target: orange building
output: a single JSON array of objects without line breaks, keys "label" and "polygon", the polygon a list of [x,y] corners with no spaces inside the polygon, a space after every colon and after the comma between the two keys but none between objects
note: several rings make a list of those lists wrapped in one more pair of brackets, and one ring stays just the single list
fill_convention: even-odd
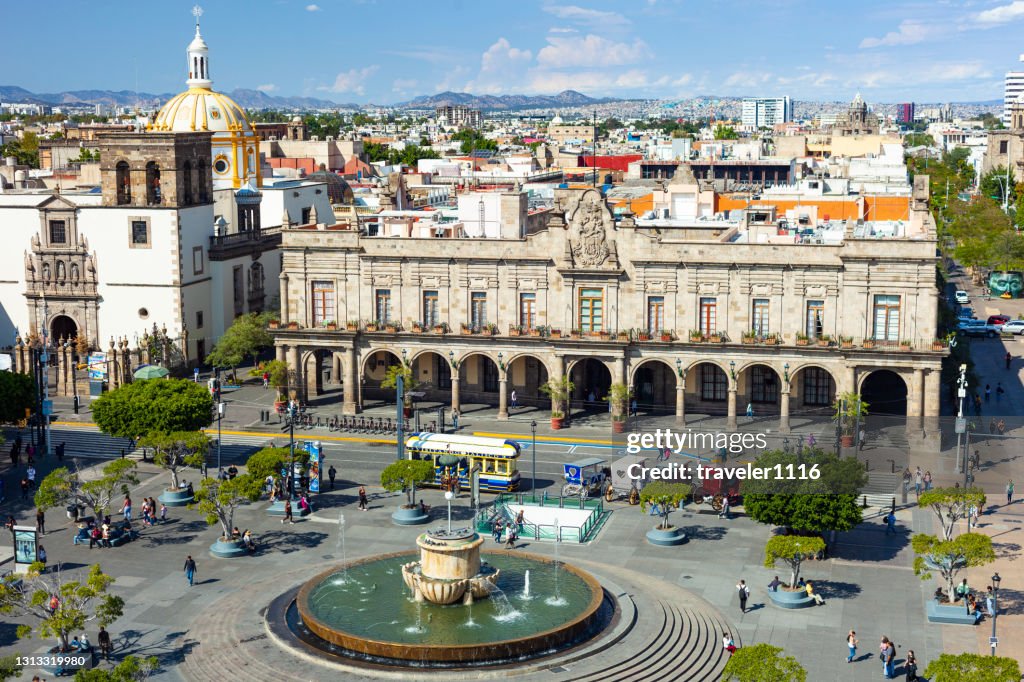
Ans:
[{"label": "orange building", "polygon": [[716,194],[714,212],[721,212],[743,209],[753,205],[775,207],[778,215],[783,217],[788,211],[814,213],[822,220],[855,220],[860,219],[872,221],[909,220],[910,215],[910,197],[885,195],[847,196],[812,196],[799,198],[763,196],[753,201],[749,194],[732,193],[734,194]]}]

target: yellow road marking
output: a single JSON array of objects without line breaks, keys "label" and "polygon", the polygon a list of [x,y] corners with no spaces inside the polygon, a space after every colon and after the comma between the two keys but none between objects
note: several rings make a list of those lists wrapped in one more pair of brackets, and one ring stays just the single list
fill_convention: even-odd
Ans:
[{"label": "yellow road marking", "polygon": [[[614,441],[565,437],[537,436],[538,442],[556,442],[578,444],[587,444],[614,445]],[[487,432],[473,432],[472,435],[476,436],[518,440],[528,440],[533,437],[529,434],[507,434]]]}]

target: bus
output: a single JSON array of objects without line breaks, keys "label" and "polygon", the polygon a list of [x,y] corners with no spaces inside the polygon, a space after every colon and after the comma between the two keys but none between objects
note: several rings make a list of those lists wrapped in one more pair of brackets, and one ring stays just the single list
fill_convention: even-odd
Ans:
[{"label": "bus", "polygon": [[497,492],[512,492],[518,490],[520,479],[517,463],[520,456],[520,446],[517,441],[510,439],[464,436],[453,434],[417,433],[412,435],[405,441],[406,458],[430,460],[434,463],[435,476],[433,482],[426,485],[440,486],[456,477],[461,488],[467,488],[471,485],[470,472],[474,467],[480,467],[479,481],[480,491]]}]

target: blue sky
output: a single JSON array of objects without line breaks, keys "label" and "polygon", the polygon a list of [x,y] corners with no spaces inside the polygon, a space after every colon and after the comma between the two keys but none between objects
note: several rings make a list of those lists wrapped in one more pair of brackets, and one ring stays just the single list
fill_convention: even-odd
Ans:
[{"label": "blue sky", "polygon": [[[425,0],[206,0],[201,27],[211,50],[211,70],[216,89],[257,88],[276,95],[306,95],[341,101],[389,103],[450,89],[481,94],[552,93],[571,88],[595,96],[679,98],[697,95],[789,95],[797,99],[848,100],[859,90],[868,101],[953,101],[1001,99],[1003,72],[1024,67],[1017,59],[1024,50],[1024,0],[843,1],[629,0],[568,4],[545,1]],[[93,88],[172,92],[182,89],[185,68],[184,49],[192,35],[191,2],[126,3],[97,0],[54,0],[44,3],[5,3],[0,18],[26,30],[6,31],[0,54],[6,67],[0,81],[38,92]]]}]

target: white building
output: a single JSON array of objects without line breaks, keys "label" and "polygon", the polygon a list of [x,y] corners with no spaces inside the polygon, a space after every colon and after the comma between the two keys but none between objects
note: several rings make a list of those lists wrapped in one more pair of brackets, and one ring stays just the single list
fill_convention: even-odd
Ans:
[{"label": "white building", "polygon": [[770,128],[777,124],[793,121],[793,110],[791,100],[789,96],[770,98],[744,98],[742,102],[742,125],[753,129],[757,129],[765,127]]},{"label": "white building", "polygon": [[[1002,118],[1002,122],[1005,127],[1009,128],[1011,123],[1010,114],[1011,105],[1024,93],[1024,71],[1010,71],[1006,73],[1004,81],[1004,109]],[[1024,54],[1020,54],[1019,60],[1024,63]]]}]

